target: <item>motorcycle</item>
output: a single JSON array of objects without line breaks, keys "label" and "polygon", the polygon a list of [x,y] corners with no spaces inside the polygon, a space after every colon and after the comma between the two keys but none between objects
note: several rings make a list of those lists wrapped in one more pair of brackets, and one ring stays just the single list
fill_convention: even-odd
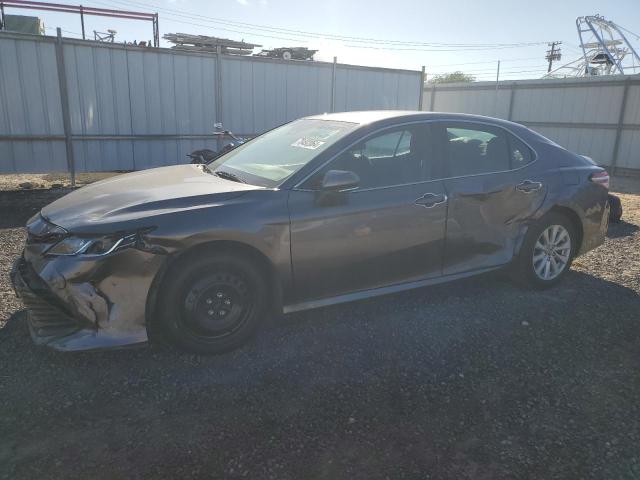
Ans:
[{"label": "motorcycle", "polygon": [[237,136],[228,130],[223,130],[222,123],[217,123],[214,125],[215,131],[211,134],[220,141],[230,138],[233,141],[225,145],[218,151],[210,149],[204,149],[196,150],[187,155],[191,160],[191,164],[203,164],[211,162],[233,149],[247,141],[247,139]]}]

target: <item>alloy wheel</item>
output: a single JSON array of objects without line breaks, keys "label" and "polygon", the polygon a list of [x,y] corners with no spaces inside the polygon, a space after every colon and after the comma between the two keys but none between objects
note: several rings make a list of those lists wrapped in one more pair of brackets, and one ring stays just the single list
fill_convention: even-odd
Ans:
[{"label": "alloy wheel", "polygon": [[561,274],[566,268],[569,262],[571,253],[571,238],[569,233],[565,227],[561,225],[551,225],[542,232],[534,245],[532,261],[534,270],[538,278],[545,281],[553,280]]}]

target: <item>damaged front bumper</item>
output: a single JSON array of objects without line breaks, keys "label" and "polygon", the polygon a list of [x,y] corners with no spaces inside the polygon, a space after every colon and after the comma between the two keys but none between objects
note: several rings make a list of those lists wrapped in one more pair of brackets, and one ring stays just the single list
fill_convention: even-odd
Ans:
[{"label": "damaged front bumper", "polygon": [[37,345],[46,345],[60,351],[75,351],[118,347],[146,342],[148,338],[146,324],[146,304],[152,282],[162,263],[162,256],[134,249],[128,249],[103,257],[92,259],[77,257],[51,257],[29,255],[28,248],[15,263],[11,273],[11,279],[17,295],[22,299],[27,311],[27,321],[32,339]]}]

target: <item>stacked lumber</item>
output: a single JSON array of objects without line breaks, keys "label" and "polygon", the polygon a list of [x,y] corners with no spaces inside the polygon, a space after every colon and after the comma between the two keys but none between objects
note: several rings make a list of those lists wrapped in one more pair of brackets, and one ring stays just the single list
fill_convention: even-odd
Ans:
[{"label": "stacked lumber", "polygon": [[172,48],[180,50],[194,51],[217,52],[219,46],[223,54],[240,55],[251,55],[254,48],[262,46],[254,44],[222,38],[200,35],[194,35],[182,33],[170,33],[163,35],[164,39],[175,45]]}]

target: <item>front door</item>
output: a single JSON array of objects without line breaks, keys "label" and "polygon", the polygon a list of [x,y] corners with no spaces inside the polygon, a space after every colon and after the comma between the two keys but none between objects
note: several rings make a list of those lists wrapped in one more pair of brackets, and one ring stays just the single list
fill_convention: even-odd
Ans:
[{"label": "front door", "polygon": [[438,122],[432,127],[437,140],[437,157],[443,160],[444,174],[444,185],[449,201],[446,242],[443,271],[445,275],[492,267],[508,263],[513,257],[518,242],[524,233],[529,220],[541,205],[546,194],[545,181],[533,163],[534,153],[519,139],[500,127],[470,122]]},{"label": "front door", "polygon": [[[441,275],[441,271],[446,215],[446,196],[442,182],[430,180],[432,145],[426,124],[413,124],[389,129],[370,136],[336,157],[300,187],[290,192],[289,205],[291,224],[291,247],[293,270],[298,301],[324,298]],[[327,170],[346,170],[355,172],[361,179],[358,188],[326,197],[318,190],[322,179]]]}]

